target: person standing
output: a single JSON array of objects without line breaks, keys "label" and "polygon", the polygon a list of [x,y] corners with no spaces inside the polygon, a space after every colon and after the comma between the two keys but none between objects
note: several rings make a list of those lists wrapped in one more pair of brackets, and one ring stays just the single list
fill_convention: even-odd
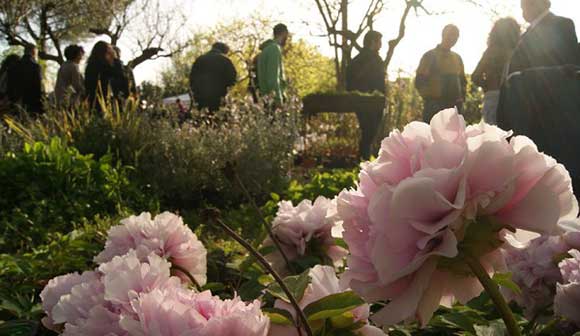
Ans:
[{"label": "person standing", "polygon": [[34,115],[42,114],[44,110],[43,102],[44,92],[42,81],[42,70],[37,61],[38,53],[36,46],[32,45],[27,45],[24,50],[24,54],[20,60],[18,65],[15,70],[14,82],[17,100],[25,110]]},{"label": "person standing", "polygon": [[273,30],[274,38],[265,42],[262,46],[262,51],[258,59],[257,69],[258,85],[259,91],[262,96],[272,95],[277,105],[284,104],[284,93],[286,86],[283,61],[283,49],[287,42],[289,37],[289,32],[286,25],[280,23],[275,26]]},{"label": "person standing", "polygon": [[482,115],[485,122],[489,124],[497,124],[497,116],[496,114],[499,101],[500,89],[502,82],[502,77],[520,37],[520,27],[516,20],[512,18],[504,18],[497,21],[494,25],[488,37],[488,46],[477,66],[472,76],[473,83],[483,89],[485,94],[484,98]]},{"label": "person standing", "polygon": [[526,32],[523,34],[517,46],[511,59],[508,74],[519,72],[532,68],[567,65],[580,65],[580,57],[578,54],[578,42],[574,22],[567,18],[557,16],[550,12],[551,4],[550,0],[521,0],[521,4],[524,18],[530,25]]},{"label": "person standing", "polygon": [[114,66],[113,67],[116,57],[116,53],[110,44],[104,41],[99,41],[94,46],[88,59],[85,71],[85,91],[90,105],[97,110],[100,111],[102,107],[98,99],[102,98],[106,104],[109,102],[113,93],[111,88],[112,80],[115,75]]},{"label": "person standing", "polygon": [[429,51],[423,55],[416,73],[415,85],[424,101],[423,121],[428,123],[435,114],[442,110],[455,107],[461,112],[466,93],[466,78],[464,70],[464,65],[461,56],[451,50],[456,44],[460,36],[460,32],[457,26],[451,24],[444,27],[442,34],[442,41],[436,48]]},{"label": "person standing", "polygon": [[[384,62],[378,53],[382,47],[382,34],[375,31],[368,31],[364,38],[363,48],[357,56],[351,61],[347,70],[346,85],[348,91],[356,91],[366,93],[370,93],[377,92],[384,95],[386,92],[385,77],[386,79]],[[379,130],[383,114],[383,110],[362,110],[356,112],[361,131],[361,138],[359,144],[359,155],[367,161],[370,157],[372,144]]]},{"label": "person standing", "polygon": [[124,64],[121,58],[121,50],[116,46],[112,46],[116,53],[116,57],[113,64],[114,74],[111,84],[112,86],[113,94],[118,101],[123,101],[131,97],[137,97],[138,93],[134,76],[133,71],[130,67]]},{"label": "person standing", "polygon": [[18,65],[20,61],[20,56],[16,54],[10,54],[3,60],[0,66],[0,100],[3,107],[5,107],[16,101],[15,96],[16,95],[14,82],[16,75],[15,70]]},{"label": "person standing", "polygon": [[81,46],[75,45],[70,45],[64,49],[64,53],[67,60],[59,69],[55,86],[55,97],[58,105],[69,104],[73,104],[79,102],[84,93],[84,79],[79,67],[80,64],[85,54],[84,50]]},{"label": "person standing", "polygon": [[211,51],[197,58],[192,67],[190,75],[190,85],[196,105],[200,109],[206,108],[212,112],[217,111],[223,103],[223,99],[227,95],[229,88],[235,85],[237,78],[237,72],[232,62],[227,56],[230,50],[226,43],[217,42],[213,44]]}]

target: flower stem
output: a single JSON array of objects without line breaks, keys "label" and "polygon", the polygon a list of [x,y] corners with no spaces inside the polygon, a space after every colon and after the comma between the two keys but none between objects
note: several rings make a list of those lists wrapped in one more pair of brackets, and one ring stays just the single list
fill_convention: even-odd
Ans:
[{"label": "flower stem", "polygon": [[186,275],[195,287],[198,292],[202,292],[202,288],[200,285],[193,276],[193,275],[184,268],[178,265],[172,263],[171,269],[172,268]]},{"label": "flower stem", "polygon": [[301,335],[301,329],[303,326],[308,336],[314,336],[306,317],[298,302],[284,282],[282,278],[271,266],[268,262],[251,244],[246,241],[226,224],[221,219],[217,218],[216,221],[229,235],[253,255],[266,271],[271,274],[289,299],[299,318],[301,323],[297,323],[296,327],[299,335]]},{"label": "flower stem", "polygon": [[497,284],[490,278],[487,272],[478,259],[469,255],[465,255],[464,259],[471,270],[477,277],[484,288],[494,303],[496,308],[500,314],[507,328],[508,334],[511,336],[521,336],[521,332],[512,312],[502,295]]},{"label": "flower stem", "polygon": [[296,273],[282,247],[278,239],[274,234],[272,230],[271,226],[266,220],[260,208],[256,203],[254,199],[251,195],[249,191],[245,186],[238,173],[233,169],[233,177],[236,183],[252,206],[260,218],[262,222],[268,233],[268,235],[283,258],[287,268],[292,274]]}]

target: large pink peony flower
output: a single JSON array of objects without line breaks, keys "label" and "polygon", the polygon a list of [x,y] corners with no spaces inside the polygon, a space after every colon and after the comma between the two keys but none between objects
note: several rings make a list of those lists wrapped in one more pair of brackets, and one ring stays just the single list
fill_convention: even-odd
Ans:
[{"label": "large pink peony flower", "polygon": [[[43,307],[48,316],[43,319],[43,324],[54,331],[63,331],[63,335],[85,335],[89,336],[114,335],[122,336],[127,334],[119,326],[120,316],[116,307],[105,300],[104,295],[105,294],[101,276],[98,272],[88,271],[79,276],[78,274],[68,275],[52,279],[43,291]],[[61,285],[66,282],[75,284],[67,291],[60,290],[56,293],[54,285],[57,284]],[[54,305],[54,299],[58,300]]]},{"label": "large pink peony flower", "polygon": [[122,257],[115,257],[110,262],[100,265],[99,270],[102,274],[102,280],[104,287],[104,299],[127,312],[131,311],[131,302],[141,293],[146,293],[159,288],[174,287],[180,287],[180,280],[176,277],[171,277],[170,272],[170,263],[152,252],[148,257],[146,262],[141,262],[134,250],[132,250]]},{"label": "large pink peony flower", "polygon": [[[336,202],[321,196],[314,201],[305,200],[294,206],[290,201],[283,201],[279,203],[279,209],[273,223],[272,231],[278,240],[286,256],[291,260],[304,256],[309,253],[313,253],[312,248],[316,249],[316,253],[323,253],[317,257],[327,258],[334,263],[339,263],[346,256],[347,251],[341,247],[336,245],[333,233],[339,223],[336,217]],[[266,257],[279,272],[284,273],[285,264],[283,258],[278,252],[273,252]],[[272,245],[271,238],[267,238],[263,245]]]},{"label": "large pink peony flower", "polygon": [[521,246],[514,244],[506,244],[503,251],[507,267],[512,276],[512,280],[516,283],[521,290],[521,294],[517,294],[506,288],[503,289],[503,293],[508,299],[516,301],[524,310],[528,319],[534,319],[541,311],[550,307],[554,301],[554,296],[556,292],[556,283],[563,281],[557,262],[572,249],[580,249],[580,232],[569,232],[559,236],[541,236]]},{"label": "large pink peony flower", "polygon": [[[339,282],[333,267],[318,265],[310,270],[309,274],[311,281],[305,291],[302,299],[300,300],[299,305],[302,309],[308,305],[327,296],[344,292],[349,288],[343,288]],[[357,308],[352,311],[355,322],[365,322],[359,329],[355,330],[356,335],[361,336],[371,336],[384,335],[383,331],[368,324],[369,311],[369,305],[366,304]],[[297,336],[298,333],[295,327],[272,324],[269,336]],[[281,300],[278,300],[274,303],[276,308],[287,310],[296,319],[296,314],[292,305]]]},{"label": "large pink peony flower", "polygon": [[162,336],[196,335],[203,336],[225,335],[238,336],[266,336],[269,328],[269,319],[260,311],[260,305],[258,301],[248,304],[244,303],[238,298],[223,301],[213,295],[208,291],[200,293],[196,293],[177,287],[163,289],[157,289],[149,293],[140,295],[138,299],[134,301],[133,308],[136,315],[122,316],[121,325],[130,335],[141,336],[147,336],[151,335]]},{"label": "large pink peony flower", "polygon": [[[440,304],[450,304],[455,300],[465,302],[480,294],[482,288],[476,279],[463,272],[451,272],[449,266],[441,263],[444,258],[451,259],[458,256],[458,243],[464,239],[468,222],[477,225],[479,217],[488,216],[512,228],[545,234],[555,233],[559,221],[577,217],[578,209],[567,171],[551,158],[541,154],[528,138],[517,136],[508,141],[510,134],[494,126],[483,124],[466,127],[463,117],[454,110],[446,110],[436,114],[430,125],[412,121],[402,132],[394,131],[382,143],[378,160],[362,165],[359,184],[356,190],[344,191],[338,197],[338,213],[344,221],[344,238],[349,247],[348,268],[342,280],[369,301],[386,300],[391,301],[371,319],[382,325],[388,325],[415,318],[425,325]],[[489,272],[502,267],[503,261],[500,251],[491,249],[477,256]],[[483,239],[500,239],[498,235]]]},{"label": "large pink peony flower", "polygon": [[580,328],[580,251],[576,250],[569,251],[572,258],[563,260],[559,265],[562,277],[562,282],[557,285],[557,291],[554,303],[554,310],[557,315],[564,317],[576,324],[576,326]]},{"label": "large pink peony flower", "polygon": [[47,328],[56,331],[60,329],[56,324],[63,322],[55,323],[53,314],[53,310],[63,296],[71,293],[72,289],[76,286],[80,284],[86,283],[98,277],[95,272],[85,272],[81,275],[74,273],[68,274],[56,277],[49,281],[40,294],[40,297],[42,301],[42,309],[46,312],[47,316],[42,319],[43,325]]},{"label": "large pink peony flower", "polygon": [[[131,250],[135,250],[140,260],[144,261],[151,252],[168,259],[171,263],[187,270],[201,286],[206,283],[206,259],[207,251],[194,233],[183,222],[182,218],[171,213],[167,212],[158,215],[152,221],[150,213],[143,213],[138,216],[132,216],[121,221],[121,225],[113,227],[109,230],[105,249],[95,257],[95,262],[100,263],[108,262],[116,256],[122,256]],[[176,272],[184,281],[188,281],[187,277],[177,270]]]}]

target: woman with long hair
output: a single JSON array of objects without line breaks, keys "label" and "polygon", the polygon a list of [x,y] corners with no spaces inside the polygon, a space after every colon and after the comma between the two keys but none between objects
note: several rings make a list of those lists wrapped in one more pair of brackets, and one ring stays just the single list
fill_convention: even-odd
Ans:
[{"label": "woman with long hair", "polygon": [[111,45],[104,41],[99,41],[94,46],[88,59],[85,74],[85,91],[90,105],[98,110],[102,109],[97,98],[102,97],[105,101],[109,100],[112,93],[111,87],[111,80],[115,74],[113,65],[116,57],[115,51]]},{"label": "woman with long hair", "polygon": [[514,50],[518,43],[521,31],[520,27],[516,20],[512,18],[503,18],[495,22],[495,23],[489,35],[488,42],[488,47],[481,59],[476,69],[472,75],[472,79],[475,85],[482,87],[485,93],[482,115],[485,121],[490,124],[495,124],[496,122],[500,91],[504,70],[509,62]]}]

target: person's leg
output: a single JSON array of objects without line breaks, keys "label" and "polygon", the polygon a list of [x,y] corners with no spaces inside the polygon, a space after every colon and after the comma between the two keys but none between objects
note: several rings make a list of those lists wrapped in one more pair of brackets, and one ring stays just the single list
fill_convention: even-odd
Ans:
[{"label": "person's leg", "polygon": [[359,124],[361,135],[359,143],[359,156],[365,160],[370,159],[371,153],[371,149],[373,137],[373,124],[372,126],[373,119],[371,113],[368,111],[360,111],[356,113]]},{"label": "person's leg", "polygon": [[423,118],[423,122],[427,123],[431,123],[430,122],[432,118],[438,111],[437,112],[438,106],[437,101],[429,99],[425,100],[424,101]]}]

